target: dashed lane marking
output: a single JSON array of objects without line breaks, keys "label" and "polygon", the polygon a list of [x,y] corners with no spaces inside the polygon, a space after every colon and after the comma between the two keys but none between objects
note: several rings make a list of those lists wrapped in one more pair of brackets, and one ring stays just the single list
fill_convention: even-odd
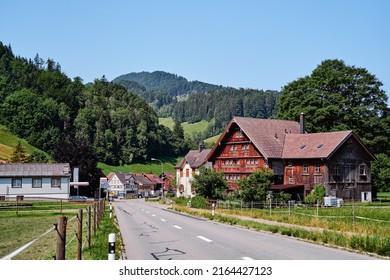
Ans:
[{"label": "dashed lane marking", "polygon": [[204,241],[211,243],[213,241],[205,237],[201,236],[196,236],[199,238],[203,240]]}]

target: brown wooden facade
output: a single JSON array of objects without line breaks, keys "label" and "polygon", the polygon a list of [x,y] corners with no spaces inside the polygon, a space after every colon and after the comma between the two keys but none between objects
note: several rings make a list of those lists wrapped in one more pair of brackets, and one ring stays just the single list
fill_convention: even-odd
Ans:
[{"label": "brown wooden facade", "polygon": [[263,120],[247,118],[233,118],[210,153],[207,160],[211,162],[214,170],[223,172],[229,186],[229,192],[238,189],[236,181],[249,175],[256,171],[268,166],[275,174],[273,190],[281,190],[294,194],[293,199],[303,199],[315,185],[320,184],[326,187],[326,195],[339,197],[348,200],[371,200],[371,176],[370,165],[374,157],[355,134],[351,131],[308,134],[300,132],[300,124],[274,120]]},{"label": "brown wooden facade", "polygon": [[226,142],[218,148],[218,157],[214,157],[213,166],[214,170],[224,172],[224,177],[228,183],[230,192],[239,188],[235,182],[239,179],[243,178],[264,167],[265,166],[265,162],[264,158],[245,134],[240,129],[236,124],[230,130],[229,136],[227,134]]}]

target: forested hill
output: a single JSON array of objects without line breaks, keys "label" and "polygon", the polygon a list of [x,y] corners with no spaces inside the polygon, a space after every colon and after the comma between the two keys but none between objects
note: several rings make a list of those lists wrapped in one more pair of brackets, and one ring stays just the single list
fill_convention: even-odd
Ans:
[{"label": "forested hill", "polygon": [[[114,79],[113,82],[120,84],[124,86],[129,89],[148,90],[155,90],[169,94],[171,96],[179,96],[194,93],[204,93],[217,90],[223,87],[215,85],[198,81],[189,81],[185,78],[180,76],[162,71],[146,72],[145,71],[136,73],[135,72],[122,75]],[[139,87],[140,84],[144,87]],[[139,85],[135,84],[134,82],[138,83]]]},{"label": "forested hill", "polygon": [[[73,166],[80,166],[80,179],[90,181],[97,177],[92,175],[96,171],[96,165],[98,161],[110,164],[141,162],[149,160],[153,157],[170,156],[176,156],[183,153],[186,149],[181,131],[174,132],[159,124],[156,113],[145,101],[122,86],[108,81],[104,77],[96,80],[92,83],[84,85],[80,76],[73,79],[66,76],[61,70],[60,64],[51,59],[44,60],[37,54],[34,59],[28,59],[17,56],[13,53],[11,46],[3,45],[0,41],[0,124],[19,137],[26,140],[32,145],[46,152],[57,162],[68,162]],[[83,178],[83,176],[91,176],[94,178]]]},{"label": "forested hill", "polygon": [[276,104],[280,94],[278,91],[269,90],[245,89],[242,88],[238,89],[210,84],[198,81],[189,81],[183,77],[161,71],[132,73],[119,76],[112,81],[124,86],[130,91],[138,95],[152,106],[154,107],[160,117],[171,117],[177,122],[181,123],[185,122],[194,123],[202,120],[211,121],[209,127],[204,135],[199,138],[206,138],[212,136],[221,132],[233,116],[239,116],[263,118],[270,118],[275,116],[277,108]]}]

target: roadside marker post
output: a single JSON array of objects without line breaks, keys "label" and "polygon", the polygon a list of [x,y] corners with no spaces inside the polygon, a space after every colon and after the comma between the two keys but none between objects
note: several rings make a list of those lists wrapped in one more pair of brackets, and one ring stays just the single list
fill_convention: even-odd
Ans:
[{"label": "roadside marker post", "polygon": [[108,237],[108,260],[115,260],[115,241],[116,237],[115,233],[110,233]]}]

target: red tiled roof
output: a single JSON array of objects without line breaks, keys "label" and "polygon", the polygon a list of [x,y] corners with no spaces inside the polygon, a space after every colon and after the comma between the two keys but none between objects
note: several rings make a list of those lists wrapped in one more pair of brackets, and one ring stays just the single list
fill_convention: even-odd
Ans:
[{"label": "red tiled roof", "polygon": [[190,150],[186,155],[175,167],[177,169],[178,169],[182,168],[185,164],[187,162],[190,166],[192,168],[197,168],[201,166],[202,164],[206,162],[206,159],[209,154],[211,150],[212,149],[204,149],[199,152],[199,150]]},{"label": "red tiled roof", "polygon": [[252,142],[265,158],[279,158],[282,156],[284,143],[286,135],[293,134],[298,134],[300,128],[298,122],[282,120],[261,119],[241,117],[234,117],[231,122],[235,122]]},{"label": "red tiled roof", "polygon": [[282,158],[286,159],[299,158],[328,158],[343,142],[349,138],[353,131],[340,131],[338,132],[317,133],[307,134],[292,134],[286,135],[285,142],[285,146],[283,152]]}]

